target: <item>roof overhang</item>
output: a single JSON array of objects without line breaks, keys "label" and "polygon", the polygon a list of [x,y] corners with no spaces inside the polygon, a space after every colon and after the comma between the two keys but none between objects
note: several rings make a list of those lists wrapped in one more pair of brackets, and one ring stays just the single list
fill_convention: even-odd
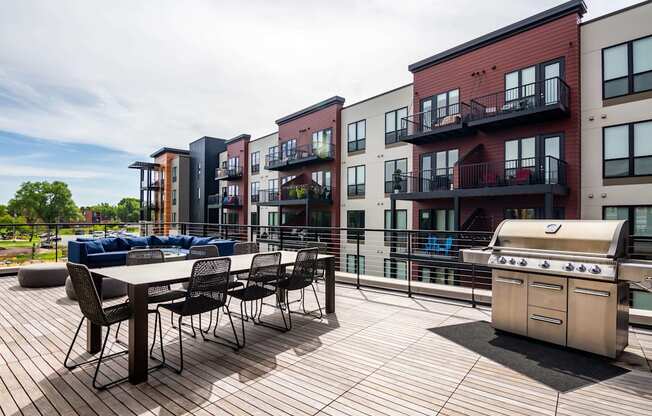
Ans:
[{"label": "roof overhang", "polygon": [[342,104],[346,101],[343,97],[337,96],[332,97],[318,103],[303,109],[289,115],[276,120],[276,124],[280,125],[304,116],[315,112],[331,106],[335,104]]}]

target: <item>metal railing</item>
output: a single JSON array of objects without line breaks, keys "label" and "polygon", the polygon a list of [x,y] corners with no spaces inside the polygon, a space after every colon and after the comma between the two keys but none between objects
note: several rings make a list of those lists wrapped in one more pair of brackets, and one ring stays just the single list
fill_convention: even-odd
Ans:
[{"label": "metal railing", "polygon": [[243,166],[236,166],[234,167],[228,167],[216,168],[215,173],[215,179],[225,179],[238,178],[242,177],[243,173]]},{"label": "metal railing", "polygon": [[558,77],[554,77],[548,79],[527,84],[517,87],[474,98],[470,102],[470,118],[473,120],[479,120],[509,114],[515,114],[519,112],[530,110],[543,109],[549,106],[560,104],[568,109],[569,97],[569,87],[564,80]]},{"label": "metal railing", "polygon": [[550,156],[539,158],[527,158],[512,160],[505,160],[466,164],[457,164],[452,167],[404,174],[399,174],[400,181],[396,187],[396,179],[392,185],[392,191],[400,193],[427,192],[462,189],[524,185],[556,184],[567,185],[567,162]]},{"label": "metal railing", "polygon": [[315,146],[311,143],[297,146],[284,151],[279,151],[265,156],[265,169],[271,169],[280,167],[292,163],[296,163],[307,159],[328,160],[334,158],[335,147],[333,143],[322,143]]},{"label": "metal railing", "polygon": [[280,190],[259,190],[255,201],[252,194],[252,202],[259,203],[265,203],[277,201],[290,201],[295,200],[299,201],[309,200],[313,201],[332,202],[332,191],[331,187],[318,185],[318,184],[311,184],[289,185],[283,185]]},{"label": "metal railing", "polygon": [[402,119],[407,126],[408,130],[408,135],[435,132],[444,128],[449,128],[453,126],[462,126],[464,121],[468,119],[470,115],[470,106],[462,102],[439,108],[412,114]]}]

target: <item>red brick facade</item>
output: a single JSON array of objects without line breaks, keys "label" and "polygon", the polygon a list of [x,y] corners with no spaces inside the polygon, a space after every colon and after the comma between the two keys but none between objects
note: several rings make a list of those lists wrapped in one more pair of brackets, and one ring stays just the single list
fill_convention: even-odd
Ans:
[{"label": "red brick facade", "polygon": [[[471,99],[505,90],[505,73],[557,59],[563,59],[563,78],[570,88],[570,116],[550,121],[522,123],[512,127],[481,131],[461,137],[431,140],[426,144],[414,146],[413,157],[414,166],[418,168],[421,154],[440,150],[459,149],[459,157],[462,161],[465,154],[479,144],[484,145],[481,154],[472,162],[504,161],[504,143],[508,140],[554,133],[563,133],[562,159],[568,163],[567,179],[569,195],[555,198],[554,206],[564,208],[566,218],[574,219],[580,217],[580,31],[576,12],[448,60],[414,72],[414,109],[419,112],[421,100],[453,89],[459,89],[461,102],[469,103]],[[460,223],[461,225],[477,207],[483,207],[488,214],[496,219],[496,223],[503,219],[505,208],[534,208],[543,207],[544,195],[483,198],[461,198]],[[453,208],[453,200],[439,199],[421,202],[415,201],[413,208],[414,224],[418,224],[418,211],[424,208]]]},{"label": "red brick facade", "polygon": [[239,165],[242,169],[242,177],[238,179],[230,179],[226,182],[226,186],[231,185],[235,185],[239,186],[241,206],[235,208],[233,207],[225,208],[225,212],[237,212],[238,216],[237,224],[242,225],[248,225],[248,208],[249,196],[248,175],[249,155],[248,151],[249,141],[249,136],[244,136],[244,137],[228,142],[227,143],[227,161],[231,158],[239,158]]}]

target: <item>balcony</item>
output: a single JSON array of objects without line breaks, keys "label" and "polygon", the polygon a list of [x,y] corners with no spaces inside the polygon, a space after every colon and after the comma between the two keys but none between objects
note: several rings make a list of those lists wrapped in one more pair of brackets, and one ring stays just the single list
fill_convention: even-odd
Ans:
[{"label": "balcony", "polygon": [[215,172],[215,180],[231,180],[238,179],[242,178],[243,174],[243,170],[242,166],[228,167],[223,166],[222,168],[217,168]]},{"label": "balcony", "polygon": [[311,144],[298,146],[285,152],[271,154],[265,155],[265,169],[280,171],[294,168],[313,163],[320,163],[326,161],[333,161],[335,153],[335,147],[333,143],[324,143],[318,146],[314,146]]},{"label": "balcony", "polygon": [[472,99],[470,103],[470,118],[467,126],[482,128],[505,127],[517,124],[548,120],[568,116],[569,112],[569,100],[570,88],[561,78],[556,77]]},{"label": "balcony", "polygon": [[209,208],[227,207],[232,208],[237,208],[242,206],[242,202],[240,197],[236,195],[234,196],[227,196],[216,194],[212,195],[209,195],[207,199],[207,204]]},{"label": "balcony", "polygon": [[330,187],[322,186],[315,184],[284,186],[279,190],[260,190],[255,199],[252,195],[252,203],[264,206],[309,205],[310,204],[332,204],[332,192]]},{"label": "balcony", "polygon": [[464,103],[460,103],[445,107],[416,113],[402,119],[403,125],[407,126],[407,134],[399,140],[414,144],[424,144],[434,140],[465,135],[473,131],[466,125],[471,113],[469,104]]},{"label": "balcony", "polygon": [[449,168],[397,175],[394,179],[394,191],[393,198],[401,200],[413,200],[461,197],[496,196],[526,194],[539,194],[550,192],[554,194],[563,195],[568,192],[567,183],[567,162],[550,156],[539,158],[527,158],[516,160],[506,160],[466,164],[457,164],[453,168]]}]

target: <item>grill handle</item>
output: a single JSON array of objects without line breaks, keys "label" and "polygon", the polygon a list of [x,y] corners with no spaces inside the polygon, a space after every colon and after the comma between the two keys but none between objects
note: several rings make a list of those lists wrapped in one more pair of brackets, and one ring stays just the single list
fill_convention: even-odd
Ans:
[{"label": "grill handle", "polygon": [[522,279],[510,278],[506,278],[496,277],[496,282],[501,283],[511,284],[516,285],[521,285],[523,284],[523,280]]},{"label": "grill handle", "polygon": [[530,319],[543,322],[550,323],[557,325],[561,325],[563,323],[562,320],[558,319],[535,314],[530,315]]},{"label": "grill handle", "polygon": [[574,288],[574,293],[583,294],[593,296],[606,297],[610,297],[610,292],[606,291],[602,291],[589,289],[581,288],[576,288],[575,290]]},{"label": "grill handle", "polygon": [[532,282],[531,284],[530,282],[530,287],[538,288],[543,289],[549,290],[562,291],[564,286],[555,284],[550,284],[538,282]]}]

